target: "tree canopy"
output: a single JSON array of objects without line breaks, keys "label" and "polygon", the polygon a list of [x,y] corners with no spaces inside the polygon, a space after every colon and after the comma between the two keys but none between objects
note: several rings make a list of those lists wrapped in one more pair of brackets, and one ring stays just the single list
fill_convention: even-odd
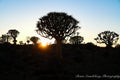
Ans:
[{"label": "tree canopy", "polygon": [[79,27],[77,26],[78,22],[78,21],[71,16],[66,14],[67,13],[57,12],[50,12],[52,13],[48,13],[45,17],[44,15],[42,18],[41,17],[37,23],[37,30],[38,34],[39,34],[44,37],[47,38],[55,38],[56,40],[59,39],[63,40],[68,36],[69,36],[75,32]]},{"label": "tree canopy", "polygon": [[38,37],[34,36],[33,35],[30,39],[34,44],[35,45],[36,45],[39,39]]}]

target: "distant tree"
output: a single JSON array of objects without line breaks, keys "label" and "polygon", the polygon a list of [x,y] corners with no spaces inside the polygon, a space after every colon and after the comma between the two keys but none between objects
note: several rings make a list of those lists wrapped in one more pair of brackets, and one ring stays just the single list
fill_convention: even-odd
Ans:
[{"label": "distant tree", "polygon": [[15,29],[10,29],[12,30],[9,30],[7,34],[9,34],[13,39],[13,43],[16,45],[17,40],[16,39],[19,33],[19,31]]},{"label": "distant tree", "polygon": [[35,45],[36,45],[39,39],[38,37],[34,36],[33,35],[30,39],[34,44]]},{"label": "distant tree", "polygon": [[22,45],[24,44],[23,41],[19,41],[19,44]]},{"label": "distant tree", "polygon": [[37,23],[37,30],[36,30],[38,34],[42,36],[43,37],[48,38],[50,39],[55,38],[57,43],[57,56],[62,59],[62,45],[61,47],[62,42],[66,37],[71,35],[71,34],[75,33],[75,32],[79,27],[78,25],[77,27],[78,21],[71,16],[66,14],[67,13],[57,12],[51,12],[49,13],[45,16],[42,17],[42,19],[41,17]]},{"label": "distant tree", "polygon": [[81,44],[83,41],[84,39],[81,35],[80,37],[78,32],[77,31],[77,36],[70,37],[70,40],[69,40],[71,44]]},{"label": "distant tree", "polygon": [[81,44],[83,42],[84,38],[81,36],[73,36],[75,37],[70,37],[70,43],[73,44]]},{"label": "distant tree", "polygon": [[0,38],[0,42],[3,43],[7,42],[8,43],[10,41],[11,37],[7,34],[3,34]]},{"label": "distant tree", "polygon": [[26,41],[28,45],[30,42],[30,37],[27,37],[27,41]]},{"label": "distant tree", "polygon": [[106,31],[99,33],[97,38],[94,39],[98,42],[96,43],[105,43],[107,47],[112,47],[113,44],[116,44],[117,40],[118,42],[119,36],[117,33],[109,31]]}]

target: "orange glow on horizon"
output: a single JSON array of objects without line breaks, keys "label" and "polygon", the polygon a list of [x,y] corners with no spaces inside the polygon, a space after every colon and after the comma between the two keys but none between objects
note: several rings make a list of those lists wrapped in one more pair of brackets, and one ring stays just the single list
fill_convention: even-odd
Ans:
[{"label": "orange glow on horizon", "polygon": [[38,44],[39,48],[43,49],[47,49],[48,48],[48,44],[47,43],[41,42],[40,44],[39,42],[39,46]]},{"label": "orange glow on horizon", "polygon": [[47,47],[49,45],[46,43],[42,42],[41,45],[43,48]]}]

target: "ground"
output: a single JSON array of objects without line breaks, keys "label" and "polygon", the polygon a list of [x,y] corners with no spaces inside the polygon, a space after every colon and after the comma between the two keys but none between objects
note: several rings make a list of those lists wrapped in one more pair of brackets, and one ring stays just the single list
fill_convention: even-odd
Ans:
[{"label": "ground", "polygon": [[119,70],[120,64],[120,47],[114,48],[104,48],[98,47],[94,45],[89,44],[79,45],[73,45],[67,44],[62,46],[62,50],[63,60],[60,64],[59,61],[56,57],[56,52],[55,47],[57,45],[52,45],[45,49],[40,48],[34,45],[18,45],[4,44],[0,44],[0,79],[3,80],[5,79],[10,80],[10,79],[17,80],[39,80],[42,78],[53,78],[53,77],[61,79],[62,78],[70,78],[68,79],[78,78],[82,75],[86,76],[87,75],[105,75],[103,74],[110,75],[119,75],[120,73],[120,68]]}]

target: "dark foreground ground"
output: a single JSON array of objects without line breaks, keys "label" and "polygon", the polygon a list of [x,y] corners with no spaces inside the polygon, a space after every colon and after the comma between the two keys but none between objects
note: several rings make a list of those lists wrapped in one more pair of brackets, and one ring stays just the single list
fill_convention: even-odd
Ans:
[{"label": "dark foreground ground", "polygon": [[69,78],[69,80],[76,79],[74,78],[78,78],[81,80],[84,78],[92,78],[90,79],[97,78],[95,79],[102,78],[111,78],[120,79],[120,47],[114,48],[101,48],[90,44],[80,45],[63,45],[63,60],[62,64],[59,64],[59,60],[55,57],[56,52],[55,49],[55,45],[48,46],[50,47],[46,49],[43,49],[36,47],[32,45],[16,45],[4,44],[0,44],[0,80],[40,80],[44,78],[50,79],[51,78],[57,78],[62,80],[62,78]]}]

